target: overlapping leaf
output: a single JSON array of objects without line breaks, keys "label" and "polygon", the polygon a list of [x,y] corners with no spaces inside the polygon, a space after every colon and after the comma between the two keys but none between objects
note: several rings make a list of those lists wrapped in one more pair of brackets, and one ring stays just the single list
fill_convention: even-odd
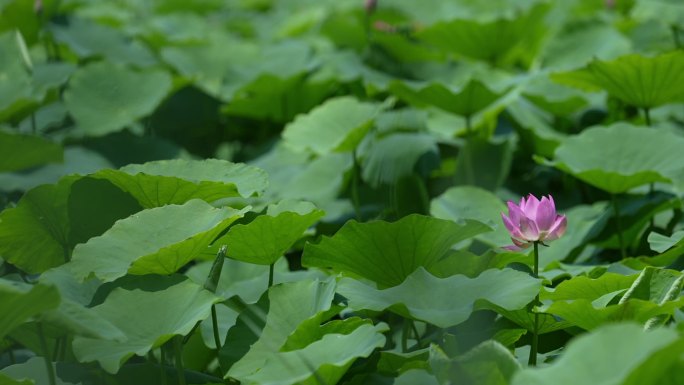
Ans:
[{"label": "overlapping leaf", "polygon": [[420,266],[429,269],[442,259],[454,244],[492,229],[476,220],[467,220],[458,223],[419,215],[411,215],[392,223],[379,221],[364,223],[349,221],[332,238],[325,238],[318,244],[307,244],[304,250],[302,262],[305,266],[314,267],[331,268],[335,271],[366,278],[375,282],[381,287],[389,287],[399,285]]}]

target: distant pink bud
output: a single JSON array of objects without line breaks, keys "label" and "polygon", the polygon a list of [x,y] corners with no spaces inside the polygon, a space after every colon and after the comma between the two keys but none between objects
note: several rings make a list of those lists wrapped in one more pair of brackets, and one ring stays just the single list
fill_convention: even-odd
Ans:
[{"label": "distant pink bud", "polygon": [[518,206],[514,202],[508,201],[509,216],[502,212],[502,219],[506,228],[510,234],[514,245],[506,246],[505,249],[512,250],[520,250],[529,247],[535,242],[540,242],[551,241],[559,238],[564,234],[567,224],[566,216],[557,214],[554,200],[550,195],[540,200],[531,194],[526,197],[522,197]]},{"label": "distant pink bud", "polygon": [[377,0],[365,0],[364,7],[367,13],[372,13],[376,10],[377,6]]},{"label": "distant pink bud", "polygon": [[34,1],[34,5],[33,7],[34,13],[38,14],[42,12],[43,8],[43,4],[42,0],[36,0]]},{"label": "distant pink bud", "polygon": [[386,22],[379,20],[378,20],[374,22],[373,27],[376,30],[381,32],[390,33],[395,33],[396,31],[396,27]]}]

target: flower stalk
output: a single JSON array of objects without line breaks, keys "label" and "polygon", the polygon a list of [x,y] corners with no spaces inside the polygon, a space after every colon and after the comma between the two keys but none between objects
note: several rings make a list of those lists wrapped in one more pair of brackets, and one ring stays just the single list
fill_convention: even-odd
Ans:
[{"label": "flower stalk", "polygon": [[[528,361],[528,365],[532,366],[536,366],[537,362],[538,349],[539,319],[539,313],[535,311],[534,307],[539,304],[539,293],[535,297],[532,308],[534,315],[534,323],[532,333],[532,339],[530,352]],[[533,247],[534,262],[533,269],[533,277],[538,278],[539,253],[538,249],[539,247],[539,242],[534,242]]]}]

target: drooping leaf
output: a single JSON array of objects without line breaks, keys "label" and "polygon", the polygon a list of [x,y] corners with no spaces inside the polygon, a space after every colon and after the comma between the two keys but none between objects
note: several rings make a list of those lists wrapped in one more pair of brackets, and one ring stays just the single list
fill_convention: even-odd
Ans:
[{"label": "drooping leaf", "polygon": [[[403,316],[427,322],[443,328],[453,326],[465,321],[478,306],[480,299],[510,310],[520,309],[529,303],[538,292],[541,282],[524,273],[508,269],[501,270],[491,269],[472,279],[462,275],[456,275],[441,279],[429,274],[424,268],[419,268],[415,272],[407,277],[400,285],[381,290],[355,279],[345,278],[339,282],[337,291],[349,299],[350,308],[359,310],[365,309],[378,311],[388,309]],[[456,297],[449,293],[460,293]]]},{"label": "drooping leaf", "polygon": [[[677,343],[678,337],[676,331],[664,329],[644,331],[640,326],[628,323],[607,326],[572,340],[561,357],[548,366],[539,368],[530,367],[519,372],[513,378],[512,385],[528,385],[547,384],[550,378],[556,385],[568,385],[582,383],[609,384],[622,384],[632,374],[639,372],[652,356],[672,344]],[[668,364],[658,367],[651,367],[652,371],[650,378],[654,382],[644,382],[643,385],[657,384],[664,371],[669,370]]]},{"label": "drooping leaf", "polygon": [[455,185],[474,185],[492,191],[496,191],[504,182],[508,176],[512,163],[514,144],[510,139],[502,140],[485,140],[478,138],[471,138],[461,150],[457,159],[457,163],[455,175]]},{"label": "drooping leaf", "polygon": [[[385,338],[382,332],[387,330],[386,325],[373,326],[365,323],[349,334],[326,334],[318,341],[314,342],[303,348],[295,351],[279,352],[270,357],[261,370],[249,375],[236,377],[244,382],[275,385],[289,385],[309,382],[321,378],[327,383],[336,383],[341,377],[349,366],[358,358],[367,357],[376,349],[382,347],[385,343]],[[334,349],[329,348],[334,345]]]},{"label": "drooping leaf", "polygon": [[491,230],[488,226],[474,220],[467,220],[459,223],[417,215],[410,215],[392,223],[379,221],[363,223],[352,221],[346,223],[333,237],[325,238],[318,244],[306,244],[302,260],[303,265],[311,267],[331,268],[336,271],[366,278],[375,282],[381,287],[389,287],[399,285],[420,266],[429,269],[447,254],[453,245],[466,239]]},{"label": "drooping leaf", "polygon": [[[75,336],[73,343],[74,352],[79,361],[84,362],[98,361],[107,372],[116,373],[124,362],[134,355],[143,355],[153,348],[158,347],[175,335],[184,335],[190,332],[195,324],[209,316],[211,305],[221,300],[188,279],[180,282],[176,282],[162,290],[148,291],[143,288],[115,288],[103,303],[92,308],[95,313],[106,319],[124,333],[126,339],[121,342]],[[147,284],[172,282],[172,277],[147,277]]]},{"label": "drooping leaf", "polygon": [[100,62],[83,67],[73,75],[64,94],[65,105],[74,118],[81,133],[90,136],[100,136],[121,130],[143,117],[148,115],[156,108],[171,89],[171,77],[167,72],[160,70],[147,70],[138,72],[110,62]]},{"label": "drooping leaf", "polygon": [[302,235],[307,229],[322,217],[325,213],[311,206],[309,212],[303,214],[291,211],[283,211],[259,216],[247,224],[238,224],[232,227],[225,236],[220,238],[216,243],[229,245],[227,255],[231,258],[246,262],[264,265],[271,265],[286,252]]},{"label": "drooping leaf", "polygon": [[[249,349],[228,371],[227,376],[237,378],[246,378],[255,374],[264,368],[274,357],[285,343],[292,332],[296,330],[299,325],[306,320],[330,309],[335,289],[334,281],[303,280],[295,282],[277,285],[269,289],[268,300],[270,305],[267,314],[255,314],[266,323],[258,338]],[[225,349],[231,349],[227,343]]]},{"label": "drooping leaf", "polygon": [[684,230],[675,231],[671,236],[667,237],[661,234],[654,232],[650,233],[648,237],[648,241],[651,249],[659,253],[663,253],[675,245],[679,244],[684,237]]},{"label": "drooping leaf", "polygon": [[361,159],[363,179],[375,187],[381,184],[393,184],[403,177],[411,174],[420,157],[427,153],[439,153],[435,138],[429,135],[418,133],[397,133],[390,135],[373,139],[359,151],[358,157]]},{"label": "drooping leaf", "polygon": [[498,385],[508,385],[514,374],[522,368],[520,364],[506,347],[495,341],[489,340],[480,344],[461,356],[449,357],[437,346],[432,346],[430,350],[430,365],[438,380],[441,385],[446,385],[457,381],[467,384]]},{"label": "drooping leaf", "polygon": [[507,210],[506,206],[501,199],[492,193],[479,187],[471,186],[457,186],[449,189],[442,194],[431,201],[430,212],[434,217],[448,220],[457,221],[464,219],[474,219],[486,224],[491,227],[493,231],[476,236],[476,238],[484,241],[493,246],[501,247],[511,243],[510,236],[504,227],[501,221],[501,213]]},{"label": "drooping leaf", "polygon": [[4,315],[0,319],[0,339],[2,339],[15,328],[33,317],[57,307],[60,302],[60,295],[54,287],[42,284],[32,286],[27,284],[19,283],[0,278],[0,313]]},{"label": "drooping leaf", "polygon": [[143,207],[148,208],[158,207],[167,204],[182,204],[192,199],[200,199],[210,202],[223,198],[240,196],[247,197],[263,192],[268,183],[266,173],[259,168],[239,163],[234,163],[218,159],[194,160],[187,160],[178,159],[155,161],[139,165],[134,164],[125,166],[118,170],[101,170],[90,177],[107,179],[122,190],[134,196]]},{"label": "drooping leaf", "polygon": [[616,194],[625,192],[635,187],[654,182],[670,182],[678,176],[684,166],[684,158],[679,155],[679,151],[684,145],[684,138],[666,131],[635,126],[625,123],[618,123],[610,126],[598,126],[585,130],[578,135],[567,139],[556,149],[554,160],[550,164],[592,185],[608,192]]},{"label": "drooping leaf", "polygon": [[332,152],[346,152],[354,149],[371,127],[372,122],[382,106],[365,102],[361,102],[354,98],[348,96],[330,99],[307,114],[298,116],[294,121],[286,126],[283,135],[283,139],[288,146],[298,150],[308,149],[320,155]]},{"label": "drooping leaf", "polygon": [[684,98],[684,52],[678,51],[664,53],[654,57],[647,57],[637,54],[626,55],[611,61],[594,60],[583,68],[575,71],[551,75],[554,80],[568,85],[593,91],[604,90],[615,97],[633,106],[644,108],[651,108],[670,103],[681,102]]},{"label": "drooping leaf", "polygon": [[221,231],[243,215],[245,211],[230,209],[217,209],[200,200],[191,200],[182,205],[169,205],[145,210],[117,222],[101,236],[91,238],[87,243],[78,245],[74,250],[69,270],[82,280],[93,275],[106,282],[114,280],[128,273],[140,275],[149,274],[172,274],[193,259],[199,256]]},{"label": "drooping leaf", "polygon": [[69,223],[67,209],[67,201],[70,189],[77,177],[63,178],[57,185],[43,185],[31,190],[24,195],[16,207],[7,209],[0,213],[0,256],[6,261],[29,273],[39,273],[66,262],[69,258],[70,251],[69,240]]},{"label": "drooping leaf", "polygon": [[63,150],[61,146],[38,136],[26,135],[4,130],[0,130],[0,151],[3,155],[0,158],[0,172],[4,172],[21,170],[37,166],[48,163],[59,162],[63,161]]}]

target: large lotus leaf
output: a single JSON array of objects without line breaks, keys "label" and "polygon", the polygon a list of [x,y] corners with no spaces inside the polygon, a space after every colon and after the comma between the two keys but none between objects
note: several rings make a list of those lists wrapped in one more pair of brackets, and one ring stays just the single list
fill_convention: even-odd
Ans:
[{"label": "large lotus leaf", "polygon": [[473,186],[459,186],[450,188],[442,194],[431,201],[430,211],[431,215],[437,218],[446,219],[454,221],[458,221],[464,219],[475,219],[492,227],[493,231],[476,236],[476,238],[485,242],[493,246],[501,247],[511,243],[510,236],[503,225],[501,218],[501,213],[507,211],[506,205],[497,196],[490,192],[481,188]]},{"label": "large lotus leaf", "polygon": [[[678,338],[677,333],[673,330],[661,329],[649,331],[644,331],[640,326],[628,323],[608,326],[598,329],[592,333],[587,334],[570,341],[562,356],[548,366],[539,368],[530,367],[519,372],[513,378],[512,385],[534,385],[548,384],[551,378],[556,385],[595,384],[623,384],[632,375],[640,371],[646,363],[660,351],[666,349],[672,344],[677,344]],[[663,365],[659,367],[649,366],[652,370],[650,381],[641,383],[642,385],[660,384],[660,377],[669,369],[669,365]],[[673,354],[678,355],[682,354],[680,350]],[[681,344],[677,347],[681,349]]]},{"label": "large lotus leaf", "polygon": [[215,208],[200,200],[192,200],[182,205],[171,205],[145,210],[117,222],[101,236],[91,238],[87,243],[77,245],[73,252],[70,270],[82,280],[93,275],[106,282],[114,280],[128,273],[137,275],[152,274],[171,274],[202,253],[218,234],[227,228],[231,223],[244,215],[244,210],[240,211],[228,208],[222,209]]},{"label": "large lotus leaf", "polygon": [[376,188],[381,184],[394,184],[401,178],[412,174],[415,166],[421,156],[427,153],[439,153],[436,140],[433,136],[422,133],[396,133],[364,142],[366,146],[362,144],[357,156],[361,159],[363,179]]},{"label": "large lotus leaf", "polygon": [[78,128],[84,134],[90,136],[100,136],[121,130],[153,112],[170,91],[172,84],[171,76],[167,72],[155,69],[153,70],[137,71],[106,61],[88,65],[78,70],[72,77],[64,94],[65,105],[75,120]]},{"label": "large lotus leaf", "polygon": [[[78,336],[74,338],[73,347],[77,359],[82,362],[98,361],[107,372],[116,373],[124,362],[134,355],[143,355],[152,349],[160,346],[175,335],[187,335],[195,324],[209,316],[212,304],[221,300],[188,279],[161,290],[149,291],[138,288],[131,289],[115,288],[108,296],[103,303],[92,308],[95,313],[106,319],[123,332],[127,340],[119,342]],[[148,277],[149,282],[168,282],[170,277]]]},{"label": "large lotus leaf", "polygon": [[669,237],[656,232],[651,232],[648,237],[649,247],[650,245],[651,250],[655,251],[659,253],[663,253],[668,250],[674,246],[681,244],[684,237],[684,230],[678,230],[671,234]]},{"label": "large lotus leaf", "polygon": [[69,46],[79,57],[84,58],[100,55],[104,56],[110,62],[122,64],[132,64],[138,66],[150,66],[156,64],[156,59],[146,46],[137,41],[126,37],[115,28],[98,23],[79,18],[70,18],[68,25],[52,24],[50,28],[56,40]]},{"label": "large lotus leaf", "polygon": [[627,276],[608,272],[597,278],[590,278],[586,276],[577,276],[562,282],[552,289],[546,289],[540,293],[541,300],[550,299],[555,301],[562,300],[566,300],[585,299],[593,301],[611,293],[616,294],[619,292],[623,292],[630,287],[636,278],[636,276]]},{"label": "large lotus leaf", "polygon": [[311,206],[309,212],[301,213],[287,210],[259,216],[249,223],[232,226],[225,236],[215,242],[228,245],[227,257],[254,264],[269,265],[274,263],[299,239],[306,230],[320,219],[325,213]]},{"label": "large lotus leaf", "polygon": [[341,152],[353,150],[371,127],[372,122],[381,109],[381,105],[358,101],[355,97],[345,96],[328,100],[305,115],[300,115],[291,123],[286,126],[283,134],[283,140],[291,147],[298,150],[309,149],[321,155],[333,152]]},{"label": "large lotus leaf", "polygon": [[0,371],[0,385],[34,385],[35,383],[36,382],[32,379],[27,377],[22,377],[19,379],[15,379],[5,374],[4,375],[2,371]]},{"label": "large lotus leaf", "polygon": [[382,287],[389,287],[399,285],[420,266],[429,269],[446,255],[454,244],[492,229],[476,220],[467,220],[457,223],[450,221],[418,215],[410,215],[392,223],[378,221],[363,223],[349,221],[332,237],[325,238],[317,244],[310,243],[305,246],[302,262],[304,266],[327,268],[372,280]]},{"label": "large lotus leaf", "polygon": [[266,173],[259,168],[239,163],[234,163],[218,159],[192,160],[177,159],[154,161],[142,164],[127,165],[118,170],[101,170],[90,177],[107,179],[121,189],[134,196],[143,207],[150,208],[171,204],[181,204],[193,199],[200,199],[211,202],[228,197],[249,197],[263,192],[268,184]]},{"label": "large lotus leaf", "polygon": [[419,86],[412,86],[403,82],[393,82],[390,87],[391,91],[400,98],[415,106],[420,107],[435,106],[446,111],[462,116],[471,116],[484,109],[503,96],[508,90],[496,91],[491,89],[480,80],[470,80],[463,86],[456,89],[445,86],[440,83],[435,83]]},{"label": "large lotus leaf", "polygon": [[88,174],[106,168],[112,167],[112,164],[103,156],[97,152],[78,146],[68,146],[64,148],[63,157],[63,163],[50,163],[34,169],[11,173],[0,173],[0,191],[27,191],[43,184],[53,184],[58,182],[62,177],[72,174]]},{"label": "large lotus leaf", "polygon": [[[286,342],[291,333],[295,331],[301,323],[322,313],[330,310],[332,301],[334,297],[335,282],[330,279],[326,281],[310,280],[304,280],[276,285],[269,289],[268,296],[269,309],[267,314],[255,314],[265,325],[258,339],[250,346],[248,351],[231,367],[227,374],[228,377],[243,378],[253,375],[266,368],[266,364],[278,353]],[[223,349],[233,349],[228,342]]]},{"label": "large lotus leaf", "polygon": [[261,370],[246,376],[234,377],[247,383],[269,385],[287,385],[305,383],[318,383],[322,380],[328,384],[337,383],[346,370],[357,358],[369,356],[375,349],[383,347],[385,343],[385,336],[381,333],[387,330],[387,326],[382,324],[377,326],[363,324],[348,334],[338,334],[332,333],[324,335],[320,340],[310,344],[303,349],[276,353],[267,360]]},{"label": "large lotus leaf", "polygon": [[60,302],[60,296],[57,290],[52,286],[44,285],[40,284],[32,286],[27,284],[0,279],[0,313],[2,316],[0,319],[0,341],[15,328],[33,317],[45,312],[56,308]]},{"label": "large lotus leaf", "polygon": [[433,345],[430,350],[430,365],[438,380],[441,385],[452,384],[452,381],[458,381],[467,384],[490,385],[508,385],[514,374],[521,369],[521,365],[506,347],[493,340],[488,340],[478,345],[463,355],[451,358],[446,355],[439,347]]},{"label": "large lotus leaf", "polygon": [[558,82],[592,91],[603,90],[631,105],[643,108],[651,108],[669,103],[682,102],[684,98],[684,52],[678,50],[669,53],[665,53],[654,57],[646,57],[636,54],[627,55],[611,61],[594,60],[582,69],[565,73],[552,74],[553,79]]},{"label": "large lotus leaf", "polygon": [[599,126],[588,129],[576,136],[566,139],[556,150],[552,165],[594,186],[611,193],[623,193],[635,187],[654,182],[670,182],[684,167],[684,157],[680,156],[681,149],[684,148],[684,138],[666,131],[634,126],[626,123],[618,123],[607,127]]},{"label": "large lotus leaf", "polygon": [[653,319],[666,319],[673,314],[676,310],[684,305],[684,296],[672,301],[666,301],[660,305],[653,302],[639,299],[633,299],[613,305],[602,307],[599,301],[593,301],[582,299],[567,301],[557,301],[546,307],[542,308],[543,312],[555,315],[574,325],[587,330],[592,330],[604,324],[622,321],[632,321],[644,324]]},{"label": "large lotus leaf", "polygon": [[498,270],[494,269],[486,271],[473,279],[462,275],[456,275],[441,279],[432,275],[422,268],[418,268],[415,272],[407,277],[400,285],[383,290],[379,290],[369,284],[350,278],[343,278],[338,284],[337,292],[348,298],[350,308],[359,310],[364,309],[379,311],[389,309],[403,316],[427,322],[443,328],[453,326],[463,322],[480,306],[486,307],[488,303],[510,310],[520,309],[532,301],[539,291],[541,281],[521,272],[510,269]]},{"label": "large lotus leaf", "polygon": [[36,136],[16,133],[0,129],[0,153],[3,154],[0,160],[0,172],[15,171],[37,166],[47,163],[60,162],[63,160],[63,150],[61,146],[43,138]]},{"label": "large lotus leaf", "polygon": [[444,51],[456,53],[471,58],[487,61],[495,65],[505,65],[521,62],[526,65],[532,62],[546,33],[545,18],[550,7],[545,4],[539,4],[524,14],[519,14],[514,17],[502,17],[489,21],[482,21],[474,19],[458,19],[436,23],[424,29],[417,34],[418,38],[426,43]]},{"label": "large lotus leaf", "polygon": [[69,239],[69,223],[67,209],[67,201],[71,186],[77,178],[73,177],[63,178],[57,185],[43,185],[29,191],[21,199],[16,207],[6,209],[0,213],[0,256],[6,261],[29,273],[39,273],[68,261],[70,252]]}]

